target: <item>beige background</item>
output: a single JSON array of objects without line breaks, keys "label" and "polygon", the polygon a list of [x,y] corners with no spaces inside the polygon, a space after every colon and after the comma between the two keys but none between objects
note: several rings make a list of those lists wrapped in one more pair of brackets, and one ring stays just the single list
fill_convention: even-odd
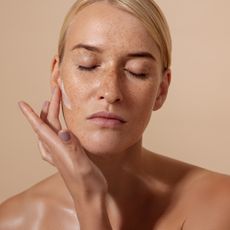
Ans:
[{"label": "beige background", "polygon": [[[217,171],[230,174],[230,89],[230,65],[229,61],[230,47],[230,0],[172,0],[158,0],[168,19],[171,29],[173,40],[173,79],[168,99],[162,110],[155,113],[145,134],[144,145],[157,152],[174,158]],[[17,101],[22,99],[28,101],[38,112],[43,101],[50,97],[49,89],[50,61],[56,49],[58,34],[63,18],[67,10],[74,1],[70,0],[52,0],[40,1],[22,0],[18,1],[0,0],[0,28],[1,32],[0,53],[0,69],[1,85],[0,96],[1,100],[0,139],[1,146],[0,159],[0,201],[27,188],[38,181],[54,172],[54,168],[41,160],[37,146],[35,136],[17,107]]]}]

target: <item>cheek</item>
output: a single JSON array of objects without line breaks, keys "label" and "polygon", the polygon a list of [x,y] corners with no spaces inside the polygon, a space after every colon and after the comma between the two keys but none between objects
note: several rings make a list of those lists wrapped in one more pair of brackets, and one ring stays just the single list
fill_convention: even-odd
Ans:
[{"label": "cheek", "polygon": [[66,62],[62,69],[61,76],[61,78],[58,82],[62,93],[62,100],[63,104],[67,109],[72,110],[72,111],[76,109],[83,99],[85,93],[87,88],[83,82],[81,82],[79,78],[76,74],[76,70],[74,65],[71,64],[71,62]]},{"label": "cheek", "polygon": [[[131,89],[132,97],[132,104],[137,107],[137,114],[139,114],[140,112],[140,110],[146,113],[148,111],[152,109],[157,95],[157,84],[154,84],[150,82],[147,82],[146,84],[141,87],[133,87],[132,91]],[[139,109],[139,113],[138,112]]]},{"label": "cheek", "polygon": [[140,89],[135,93],[135,97],[133,97],[133,101],[132,103],[133,105],[132,112],[134,120],[134,125],[138,126],[139,128],[143,128],[145,129],[150,119],[154,106],[156,99],[157,92],[156,91],[156,87],[154,86],[150,87],[143,88],[145,89],[143,90]]}]

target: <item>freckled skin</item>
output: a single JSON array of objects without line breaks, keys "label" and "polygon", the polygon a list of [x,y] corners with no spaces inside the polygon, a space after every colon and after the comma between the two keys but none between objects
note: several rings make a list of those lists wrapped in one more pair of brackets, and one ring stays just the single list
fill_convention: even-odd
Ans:
[{"label": "freckled skin", "polygon": [[[66,43],[64,58],[60,68],[60,76],[63,80],[72,105],[72,111],[64,110],[65,118],[68,126],[72,131],[80,140],[82,144],[90,153],[105,154],[126,154],[132,146],[141,144],[142,134],[148,123],[156,102],[157,96],[160,92],[160,84],[163,76],[161,71],[160,54],[158,49],[152,39],[139,20],[132,16],[116,9],[111,8],[109,15],[106,11],[95,11],[95,7],[92,5],[83,10],[76,16],[69,29],[67,36],[69,38]],[[127,122],[124,126],[117,130],[111,129],[101,129],[90,124],[86,119],[86,117],[98,111],[107,111],[115,113],[125,118]],[[132,51],[150,51],[156,57],[156,61],[140,58],[127,59],[126,55]],[[76,50],[71,52],[72,47],[77,44],[82,42],[99,47],[103,47],[104,52],[100,54],[82,49]],[[147,70],[149,77],[144,80],[130,75],[122,69],[127,69],[133,72],[142,72]],[[99,65],[101,66],[91,72],[85,72],[77,69],[78,65],[88,66]],[[125,20],[126,24],[119,23]],[[100,13],[100,17],[95,16]],[[81,25],[84,20],[84,26]],[[81,28],[80,33],[78,28]]]},{"label": "freckled skin", "polygon": [[[230,226],[224,227],[223,220],[229,220],[228,216],[230,204],[229,198],[230,186],[229,177],[225,176],[182,162],[165,157],[152,152],[142,147],[142,135],[153,112],[162,106],[166,98],[171,76],[170,70],[162,73],[162,68],[159,51],[154,42],[139,20],[130,14],[104,2],[97,2],[85,8],[77,14],[71,24],[67,33],[64,57],[61,64],[56,56],[53,61],[52,78],[51,85],[58,85],[62,90],[63,107],[66,125],[79,139],[91,160],[98,166],[105,176],[109,188],[106,206],[110,222],[114,230],[122,229],[129,230],[177,230],[181,229],[188,230],[229,230]],[[77,217],[72,199],[60,175],[57,173],[27,190],[9,199],[0,206],[0,230],[36,230],[40,229],[73,230],[79,229]],[[89,122],[86,117],[98,111],[106,111],[115,113],[123,117],[128,122],[118,128],[103,128]],[[129,58],[127,54],[139,51],[148,51],[154,56],[155,60],[144,58]],[[72,51],[72,47],[80,43],[87,44],[101,48],[102,52],[93,52],[82,48]],[[130,73],[147,73],[147,78],[136,77]],[[79,66],[91,67],[98,66],[91,71],[82,71]]]}]

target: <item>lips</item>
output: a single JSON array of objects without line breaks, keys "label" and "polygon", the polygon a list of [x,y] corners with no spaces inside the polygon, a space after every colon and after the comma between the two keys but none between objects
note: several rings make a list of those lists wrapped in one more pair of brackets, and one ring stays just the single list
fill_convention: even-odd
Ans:
[{"label": "lips", "polygon": [[103,111],[97,113],[95,113],[91,115],[88,117],[86,118],[93,124],[102,128],[109,128],[113,129],[120,128],[127,122],[124,118],[116,114]]},{"label": "lips", "polygon": [[93,114],[86,118],[89,119],[99,119],[97,118],[102,119],[113,120],[117,121],[116,120],[122,123],[126,123],[126,120],[122,117],[116,114],[103,111],[99,112]]}]

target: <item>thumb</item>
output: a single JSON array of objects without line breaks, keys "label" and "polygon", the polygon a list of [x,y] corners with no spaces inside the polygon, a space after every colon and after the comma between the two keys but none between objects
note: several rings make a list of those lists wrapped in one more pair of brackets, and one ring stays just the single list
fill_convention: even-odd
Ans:
[{"label": "thumb", "polygon": [[79,145],[80,147],[80,142],[78,138],[70,131],[66,129],[67,130],[60,130],[58,133],[59,138],[60,138],[65,145]]},{"label": "thumb", "polygon": [[[80,140],[69,130],[60,130],[58,133],[58,135],[64,145],[65,150],[69,153],[61,156],[63,157],[70,163],[68,164],[74,166],[71,168],[75,169],[74,165],[76,165],[78,166],[78,170],[82,172],[81,173],[91,172],[92,166],[90,161],[85,151],[81,145]],[[66,158],[67,154],[69,157],[68,159]]]},{"label": "thumb", "polygon": [[71,151],[69,152],[76,152],[74,151],[79,150],[81,149],[81,145],[79,139],[69,130],[60,130],[58,133],[58,135],[61,140],[67,149]]}]

